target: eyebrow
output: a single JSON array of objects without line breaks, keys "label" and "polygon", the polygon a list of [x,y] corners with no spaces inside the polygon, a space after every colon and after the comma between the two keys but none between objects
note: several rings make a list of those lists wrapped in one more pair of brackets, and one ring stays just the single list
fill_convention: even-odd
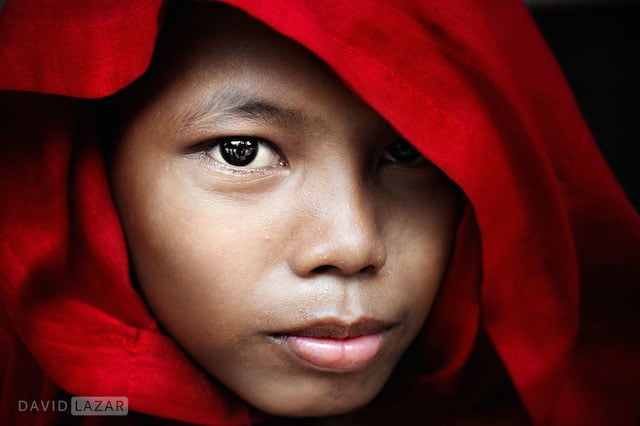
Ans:
[{"label": "eyebrow", "polygon": [[301,130],[310,127],[311,121],[301,110],[284,107],[272,101],[234,91],[223,91],[216,93],[204,102],[188,110],[178,118],[179,124],[188,129],[194,129],[222,122],[230,122],[242,120],[247,120],[277,126],[288,129],[297,129]]}]

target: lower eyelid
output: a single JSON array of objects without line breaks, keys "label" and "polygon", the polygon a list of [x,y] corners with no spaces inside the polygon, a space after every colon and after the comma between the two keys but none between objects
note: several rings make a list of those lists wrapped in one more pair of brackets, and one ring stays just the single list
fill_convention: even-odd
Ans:
[{"label": "lower eyelid", "polygon": [[206,152],[202,152],[199,156],[206,163],[207,167],[209,167],[220,173],[230,175],[243,176],[247,177],[252,176],[262,176],[266,174],[270,168],[260,168],[238,167],[226,164],[213,159]]}]

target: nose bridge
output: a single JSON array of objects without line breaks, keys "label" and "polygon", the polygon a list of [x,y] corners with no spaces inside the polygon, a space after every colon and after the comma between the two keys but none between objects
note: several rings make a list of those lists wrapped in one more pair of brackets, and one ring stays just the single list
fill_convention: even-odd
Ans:
[{"label": "nose bridge", "polygon": [[344,275],[350,275],[367,270],[377,270],[386,262],[386,253],[379,227],[374,194],[354,164],[348,164],[341,167],[335,166],[319,168],[308,180],[308,195],[303,207],[308,226],[303,226],[297,238],[300,242],[293,263],[299,274],[308,274],[329,269],[338,271]]},{"label": "nose bridge", "polygon": [[376,214],[372,195],[353,171],[331,175],[331,202],[325,206],[324,213],[328,223],[323,224],[340,236],[339,240],[357,242],[361,239],[367,239],[377,233]]}]

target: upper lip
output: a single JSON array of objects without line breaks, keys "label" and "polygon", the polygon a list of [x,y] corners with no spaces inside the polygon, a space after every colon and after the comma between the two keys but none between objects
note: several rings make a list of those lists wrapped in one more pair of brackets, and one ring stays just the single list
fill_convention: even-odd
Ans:
[{"label": "upper lip", "polygon": [[389,329],[395,325],[392,323],[369,318],[363,318],[353,322],[345,321],[338,319],[330,318],[310,322],[299,327],[294,328],[276,333],[275,336],[296,336],[320,338],[343,339],[353,338],[365,335],[380,333]]}]

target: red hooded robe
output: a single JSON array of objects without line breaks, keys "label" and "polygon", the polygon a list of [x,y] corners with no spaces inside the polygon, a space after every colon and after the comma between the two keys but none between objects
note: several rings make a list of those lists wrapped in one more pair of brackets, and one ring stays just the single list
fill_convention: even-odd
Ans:
[{"label": "red hooded robe", "polygon": [[[410,421],[437,424],[640,425],[640,314],[640,218],[625,197],[600,154],[559,69],[523,4],[518,0],[383,1],[226,0],[312,51],[329,65],[340,78],[459,185],[467,200],[449,272],[428,320],[396,382],[373,402],[366,424]],[[37,413],[20,412],[18,401],[58,400],[73,395],[126,395],[132,412],[187,422],[222,425],[245,424],[267,419],[211,380],[161,330],[131,283],[125,243],[108,187],[104,159],[87,112],[94,99],[112,95],[141,76],[148,66],[163,15],[163,1],[8,0],[0,12],[0,100],[0,419],[3,424],[51,424],[67,414],[44,409]],[[123,420],[133,423],[141,418],[131,415]],[[83,418],[94,425],[102,418]]]}]

